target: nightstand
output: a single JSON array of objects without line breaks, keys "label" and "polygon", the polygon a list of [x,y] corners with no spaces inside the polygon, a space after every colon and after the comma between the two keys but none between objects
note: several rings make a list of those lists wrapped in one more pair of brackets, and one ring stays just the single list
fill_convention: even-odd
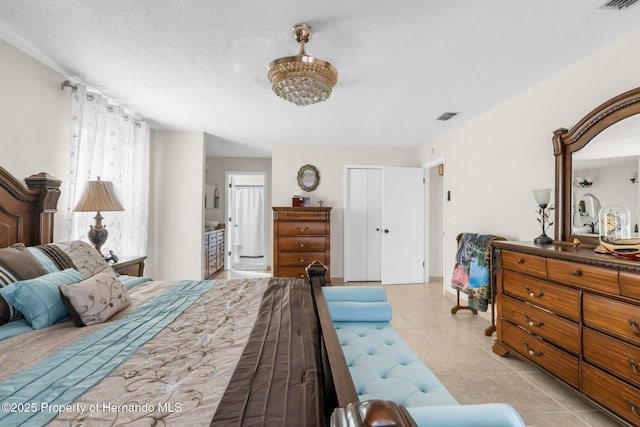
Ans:
[{"label": "nightstand", "polygon": [[118,262],[111,265],[115,272],[121,275],[124,275],[140,277],[143,276],[144,268],[144,263],[147,257],[145,256],[141,256],[139,257],[121,257]]}]

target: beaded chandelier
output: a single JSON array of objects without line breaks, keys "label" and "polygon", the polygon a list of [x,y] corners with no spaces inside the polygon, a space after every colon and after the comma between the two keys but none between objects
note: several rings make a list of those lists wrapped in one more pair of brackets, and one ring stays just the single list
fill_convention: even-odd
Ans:
[{"label": "beaded chandelier", "polygon": [[337,82],[337,69],[327,61],[306,55],[305,50],[305,45],[311,37],[312,28],[305,24],[298,24],[292,28],[295,39],[300,45],[300,51],[298,55],[280,58],[273,61],[269,64],[268,77],[272,85],[273,91],[280,97],[299,106],[304,106],[324,101],[329,98],[333,87]]}]

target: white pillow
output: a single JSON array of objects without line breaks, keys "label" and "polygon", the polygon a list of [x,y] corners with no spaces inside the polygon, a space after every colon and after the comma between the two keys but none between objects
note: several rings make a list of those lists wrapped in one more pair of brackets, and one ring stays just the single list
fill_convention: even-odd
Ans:
[{"label": "white pillow", "polygon": [[126,290],[121,282],[112,270],[105,270],[89,278],[74,284],[60,286],[60,295],[69,313],[77,326],[86,326],[104,322],[124,308],[131,304]]}]

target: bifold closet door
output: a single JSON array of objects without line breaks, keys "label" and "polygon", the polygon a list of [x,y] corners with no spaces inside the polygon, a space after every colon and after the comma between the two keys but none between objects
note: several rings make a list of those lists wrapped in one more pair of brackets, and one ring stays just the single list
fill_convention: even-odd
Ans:
[{"label": "bifold closet door", "polygon": [[382,169],[368,169],[348,168],[346,174],[345,239],[345,281],[381,281],[382,221]]},{"label": "bifold closet door", "polygon": [[424,194],[425,188],[423,168],[400,167],[383,167],[375,168],[346,168],[345,205],[345,251],[344,280],[348,282],[353,281],[379,281],[384,284],[419,283],[424,282]]}]

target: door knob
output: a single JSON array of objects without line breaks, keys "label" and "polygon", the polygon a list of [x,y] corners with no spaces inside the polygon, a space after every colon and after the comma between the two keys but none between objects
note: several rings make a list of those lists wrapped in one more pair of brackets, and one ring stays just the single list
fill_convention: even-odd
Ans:
[{"label": "door knob", "polygon": [[384,229],[384,233],[389,233],[389,230],[388,229]]}]

